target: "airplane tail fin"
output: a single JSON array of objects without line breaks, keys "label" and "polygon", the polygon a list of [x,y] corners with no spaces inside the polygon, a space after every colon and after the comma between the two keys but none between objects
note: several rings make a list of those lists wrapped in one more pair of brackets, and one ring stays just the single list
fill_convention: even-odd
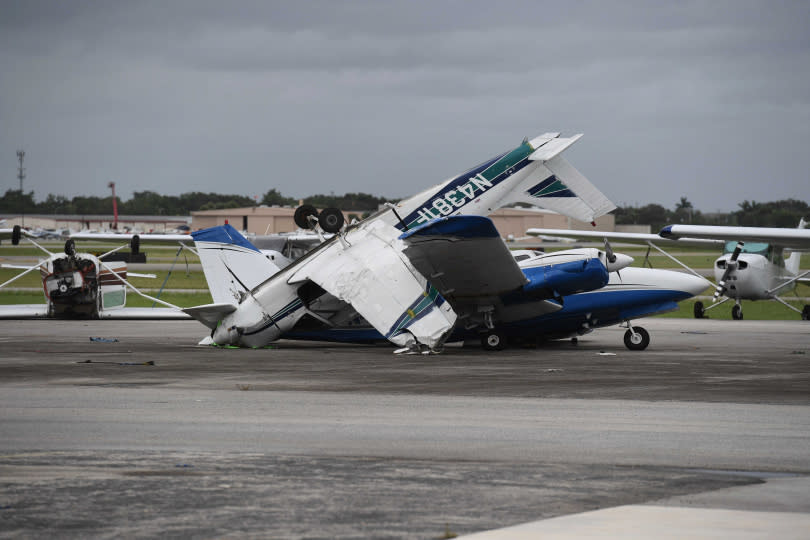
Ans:
[{"label": "airplane tail fin", "polygon": [[238,304],[241,298],[248,292],[277,272],[279,268],[269,257],[260,251],[231,226],[227,224],[198,231],[192,233],[195,243],[214,304]]},{"label": "airplane tail fin", "polygon": [[548,209],[587,223],[592,223],[597,218],[611,211],[617,207],[583,175],[567,161],[560,154],[580,138],[581,134],[566,138],[560,137],[555,132],[539,136],[527,143],[537,149],[527,158],[531,161],[540,162],[540,166],[522,182],[518,189],[512,192],[509,203],[522,202]]},{"label": "airplane tail fin", "polygon": [[[795,275],[799,273],[800,265],[801,251],[793,251],[789,257],[785,261],[785,267],[787,271]],[[799,223],[797,229],[803,229],[807,226],[807,222],[802,218]]]}]

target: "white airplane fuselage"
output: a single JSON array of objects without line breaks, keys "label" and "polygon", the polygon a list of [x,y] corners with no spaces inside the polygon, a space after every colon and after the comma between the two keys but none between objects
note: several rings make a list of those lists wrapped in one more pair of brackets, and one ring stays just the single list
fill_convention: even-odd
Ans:
[{"label": "white airplane fuselage", "polygon": [[[775,264],[762,255],[750,253],[741,253],[736,262],[736,266],[725,279],[727,287],[723,295],[735,300],[760,300],[771,299],[774,295],[770,292],[796,277],[796,274],[786,269],[784,265]],[[716,259],[714,266],[714,275],[717,282],[722,279],[732,255],[728,253]]]}]

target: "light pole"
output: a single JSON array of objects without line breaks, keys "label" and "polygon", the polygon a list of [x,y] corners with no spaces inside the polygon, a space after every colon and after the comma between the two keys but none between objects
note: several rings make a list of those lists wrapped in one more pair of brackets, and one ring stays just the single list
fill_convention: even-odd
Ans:
[{"label": "light pole", "polygon": [[25,170],[23,166],[25,151],[23,150],[17,150],[16,154],[19,162],[18,173],[18,178],[20,182],[20,197],[22,220],[22,227],[24,227],[24,213],[23,190],[23,181],[25,177]]}]

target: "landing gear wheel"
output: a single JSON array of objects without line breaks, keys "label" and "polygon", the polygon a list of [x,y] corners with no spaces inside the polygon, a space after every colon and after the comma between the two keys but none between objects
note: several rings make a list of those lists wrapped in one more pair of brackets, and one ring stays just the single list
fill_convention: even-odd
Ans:
[{"label": "landing gear wheel", "polygon": [[650,342],[650,338],[648,332],[642,327],[635,326],[631,329],[628,329],[624,335],[624,345],[630,350],[636,350],[638,351],[646,349]]},{"label": "landing gear wheel", "polygon": [[483,349],[488,351],[503,350],[506,344],[506,338],[504,334],[496,330],[491,330],[481,336],[481,344]]},{"label": "landing gear wheel", "polygon": [[694,318],[699,319],[706,318],[705,316],[705,312],[704,305],[702,302],[698,301],[694,303]]},{"label": "landing gear wheel", "polygon": [[294,221],[297,226],[303,229],[311,229],[313,227],[308,218],[311,216],[318,217],[318,211],[313,205],[302,205],[295,210],[294,217]]},{"label": "landing gear wheel", "polygon": [[325,232],[334,234],[339,232],[345,221],[344,217],[340,210],[333,208],[325,208],[320,214],[319,219],[319,223],[321,227]]},{"label": "landing gear wheel", "polygon": [[743,314],[742,309],[740,304],[735,304],[732,308],[731,312],[732,318],[732,319],[737,320],[743,320]]},{"label": "landing gear wheel", "polygon": [[139,254],[140,252],[140,238],[138,234],[134,234],[136,235],[133,235],[130,241],[130,245],[131,253],[134,254]]},{"label": "landing gear wheel", "polygon": [[12,230],[12,245],[19,245],[19,244],[21,237],[21,229],[20,225],[15,225]]},{"label": "landing gear wheel", "polygon": [[65,254],[69,256],[69,257],[73,257],[74,256],[76,252],[75,247],[75,243],[73,239],[68,239],[65,243],[64,250]]},{"label": "landing gear wheel", "polygon": [[805,305],[801,313],[801,316],[802,320],[806,320],[804,321],[810,320],[810,305]]}]

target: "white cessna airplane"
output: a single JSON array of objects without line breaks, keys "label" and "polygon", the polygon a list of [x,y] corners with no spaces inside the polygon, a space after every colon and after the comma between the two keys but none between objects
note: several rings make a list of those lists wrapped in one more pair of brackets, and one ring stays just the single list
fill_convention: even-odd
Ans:
[{"label": "white cessna airplane", "polygon": [[[64,253],[52,253],[40,245],[18,226],[11,229],[0,229],[0,239],[11,239],[14,246],[24,239],[44,252],[48,257],[30,266],[7,264],[0,265],[4,268],[24,270],[0,285],[0,290],[27,274],[38,270],[41,277],[46,304],[19,304],[0,306],[0,318],[75,318],[164,319],[187,318],[180,308],[141,292],[128,281],[127,277],[156,277],[151,274],[128,273],[126,261],[106,262],[102,260],[104,256],[119,250],[124,246],[119,247],[99,256],[89,253],[77,252],[73,239],[66,240]],[[167,307],[161,308],[143,308],[125,307],[127,289]]]},{"label": "white cessna airplane", "polygon": [[[802,320],[810,320],[810,305],[805,305],[801,311],[779,297],[779,293],[794,288],[798,282],[810,282],[810,271],[800,272],[800,262],[801,252],[810,250],[810,230],[805,229],[806,223],[802,218],[797,229],[754,227],[735,227],[688,225],[671,225],[663,228],[659,234],[665,238],[677,240],[684,237],[725,241],[724,254],[714,262],[714,272],[717,284],[713,299],[716,303],[705,309],[701,303],[695,303],[695,317],[702,318],[706,310],[721,304],[730,299],[735,301],[731,315],[736,321],[743,318],[740,300],[775,300],[801,315]],[[794,250],[786,259],[784,255],[786,249]],[[717,303],[720,296],[725,297]]]},{"label": "white cessna airplane", "polygon": [[[800,272],[801,251],[810,250],[810,231],[804,228],[806,224],[803,219],[797,229],[752,227],[738,227],[687,225],[669,225],[658,234],[650,234],[540,229],[529,229],[526,234],[534,236],[551,234],[586,240],[623,242],[645,244],[661,252],[691,272],[695,272],[658,246],[663,245],[704,246],[711,245],[722,246],[724,252],[713,264],[716,282],[713,305],[705,308],[701,301],[694,304],[694,317],[701,318],[705,317],[705,312],[731,299],[736,302],[732,310],[732,318],[739,321],[743,318],[741,300],[775,300],[801,315],[802,320],[810,320],[810,306],[806,305],[801,311],[784,301],[778,294],[801,282],[810,282],[807,277],[810,271]],[[794,250],[788,258],[784,256],[784,249]]]},{"label": "white cessna airplane", "polygon": [[[438,351],[458,322],[469,327],[496,328],[503,315],[503,295],[521,290],[534,295],[530,310],[550,312],[561,308],[556,302],[546,301],[560,295],[540,275],[534,281],[523,274],[501,240],[493,237],[488,223],[460,218],[487,215],[501,206],[522,202],[548,208],[588,223],[616,207],[559,154],[581,137],[561,138],[558,133],[548,133],[532,139],[424,192],[385,208],[361,222],[345,227],[339,211],[326,209],[317,218],[314,208],[299,207],[296,222],[303,226],[318,223],[323,230],[336,235],[269,278],[227,302],[219,302],[183,310],[210,327],[215,344],[260,347],[286,334],[305,316],[320,317],[312,307],[325,293],[348,305],[388,340],[407,351]],[[583,261],[593,260],[594,256],[582,256]],[[489,264],[480,264],[483,256]]]}]

